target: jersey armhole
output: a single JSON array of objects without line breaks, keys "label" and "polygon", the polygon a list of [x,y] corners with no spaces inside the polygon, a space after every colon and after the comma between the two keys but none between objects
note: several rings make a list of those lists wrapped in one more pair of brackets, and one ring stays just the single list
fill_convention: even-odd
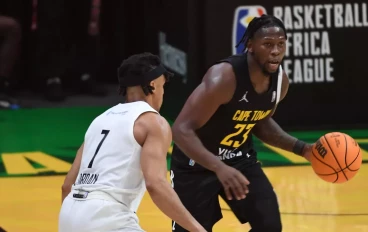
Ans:
[{"label": "jersey armhole", "polygon": [[129,128],[130,128],[130,134],[129,132],[131,139],[132,145],[134,145],[140,148],[142,148],[142,146],[137,142],[139,141],[136,141],[134,134],[134,129],[135,123],[140,116],[145,113],[150,112],[158,114],[158,112],[154,110],[150,109],[148,109],[143,111],[142,111],[137,114],[136,115],[135,119],[132,123]]}]

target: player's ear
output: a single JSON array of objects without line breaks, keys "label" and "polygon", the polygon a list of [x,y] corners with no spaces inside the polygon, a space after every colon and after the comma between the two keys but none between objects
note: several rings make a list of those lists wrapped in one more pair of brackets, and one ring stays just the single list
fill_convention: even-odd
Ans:
[{"label": "player's ear", "polygon": [[247,44],[247,49],[250,53],[254,53],[253,52],[252,40],[250,39]]},{"label": "player's ear", "polygon": [[155,80],[154,80],[150,82],[150,86],[152,87],[152,92],[155,92],[155,88],[156,84]]}]

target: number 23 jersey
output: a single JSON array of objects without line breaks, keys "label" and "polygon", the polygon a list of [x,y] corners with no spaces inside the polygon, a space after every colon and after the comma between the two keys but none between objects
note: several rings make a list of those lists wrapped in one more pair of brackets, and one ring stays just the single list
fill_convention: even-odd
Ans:
[{"label": "number 23 jersey", "polygon": [[[257,123],[269,116],[280,98],[281,90],[281,85],[283,74],[281,65],[276,73],[271,75],[269,89],[265,92],[260,94],[256,92],[251,82],[249,72],[247,61],[247,53],[237,55],[233,55],[216,63],[227,62],[232,65],[236,78],[236,89],[231,100],[227,104],[221,105],[207,123],[201,128],[196,131],[197,136],[199,137],[204,146],[221,160],[230,165],[241,162],[248,162],[252,163],[257,161],[256,152],[253,147],[252,130]],[[197,164],[183,153],[176,144],[174,145],[172,157],[172,165],[184,167],[200,168],[201,166]]]}]

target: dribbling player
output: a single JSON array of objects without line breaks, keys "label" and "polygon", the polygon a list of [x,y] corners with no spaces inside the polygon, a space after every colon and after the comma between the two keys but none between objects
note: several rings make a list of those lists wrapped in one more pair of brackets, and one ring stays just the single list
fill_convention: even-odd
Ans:
[{"label": "dribbling player", "polygon": [[[280,65],[284,57],[287,35],[283,23],[278,19],[268,14],[252,19],[241,41],[246,46],[244,53],[232,56],[218,62],[207,71],[201,83],[194,91],[188,99],[173,126],[173,138],[175,143],[172,155],[171,172],[174,188],[184,205],[206,230],[211,231],[215,223],[221,219],[222,215],[218,199],[219,195],[225,200],[241,223],[249,223],[253,232],[281,232],[282,226],[277,198],[270,182],[262,170],[261,165],[257,159],[257,153],[253,146],[252,133],[264,142],[274,146],[300,155],[309,160],[312,146],[295,138],[284,132],[272,118],[278,103],[286,96],[290,81]],[[175,232],[188,231],[173,221]]]},{"label": "dribbling player", "polygon": [[92,121],[85,135],[84,142],[78,151],[74,162],[64,182],[62,195],[63,201],[59,217],[59,232],[139,232],[143,231],[139,225],[136,213],[144,194],[147,189],[152,199],[161,211],[188,230],[202,232],[206,230],[195,220],[182,204],[166,178],[167,170],[166,155],[172,140],[170,127],[166,120],[158,113],[163,101],[164,85],[166,81],[172,74],[166,71],[158,57],[149,53],[144,53],[131,56],[123,62],[118,71],[120,88],[120,93],[126,97],[126,102],[115,106],[107,110]]}]

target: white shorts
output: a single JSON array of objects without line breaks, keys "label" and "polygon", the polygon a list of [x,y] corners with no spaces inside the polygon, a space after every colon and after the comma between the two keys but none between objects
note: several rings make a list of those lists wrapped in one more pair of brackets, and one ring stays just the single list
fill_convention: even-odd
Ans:
[{"label": "white shorts", "polygon": [[72,194],[77,191],[73,191],[64,199],[59,216],[59,220],[58,231],[61,232],[145,232],[140,228],[137,215],[129,210],[126,206],[113,200],[109,195],[100,192],[96,192],[89,193],[85,199],[74,198]]}]

